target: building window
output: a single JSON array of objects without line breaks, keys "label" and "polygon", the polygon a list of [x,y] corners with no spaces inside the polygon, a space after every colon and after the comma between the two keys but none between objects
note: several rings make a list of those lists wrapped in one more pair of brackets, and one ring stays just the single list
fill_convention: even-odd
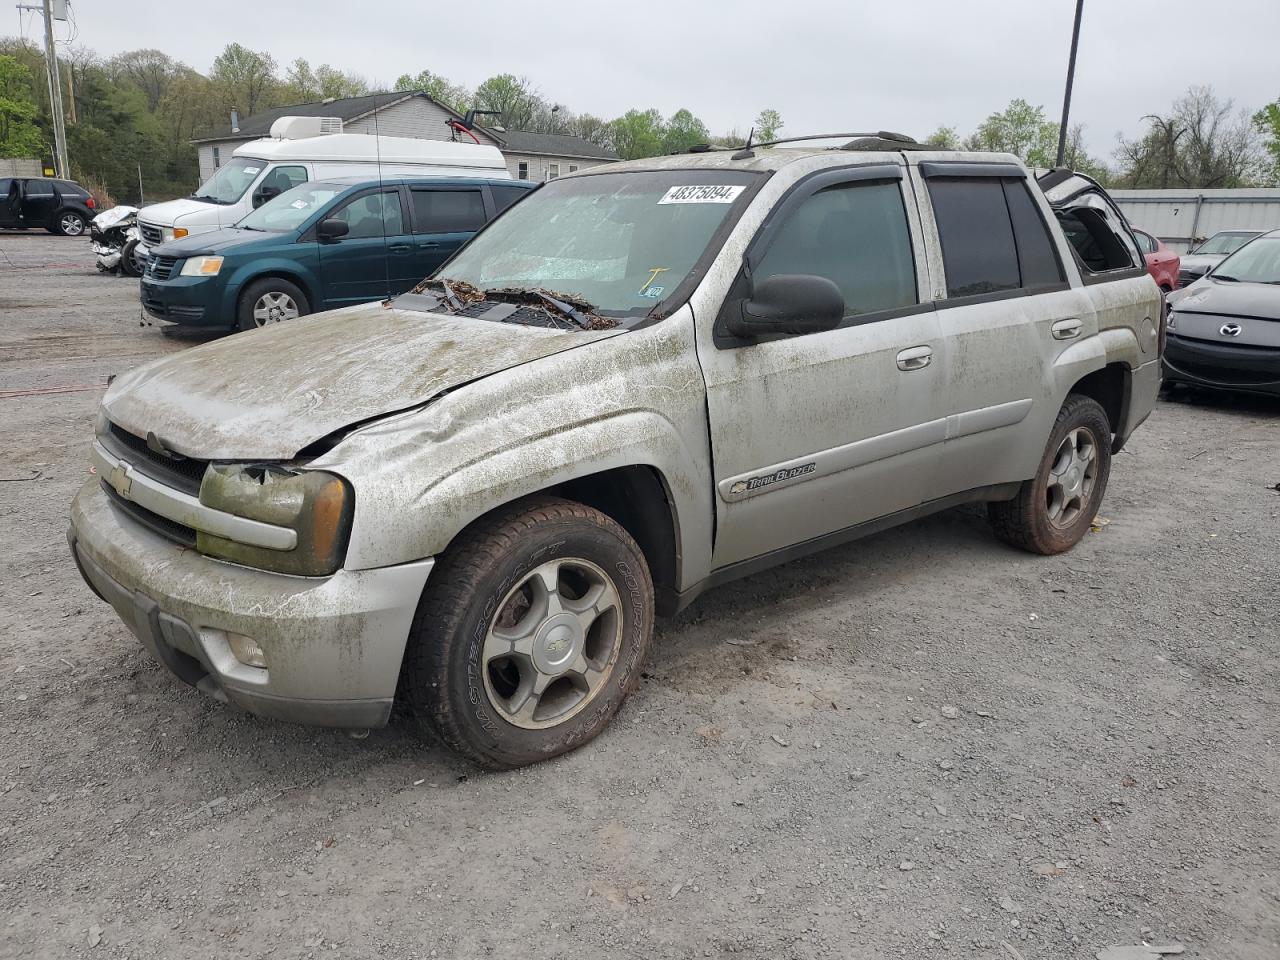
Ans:
[{"label": "building window", "polygon": [[528,161],[519,161],[517,165],[517,178],[523,180],[528,180],[529,166]]},{"label": "building window", "polygon": [[217,146],[212,146],[212,157],[213,167],[216,168],[220,167],[220,148]]},{"label": "building window", "polygon": [[577,172],[580,166],[570,164],[567,171],[571,174]]},{"label": "building window", "polygon": [[560,165],[557,163],[549,163],[547,166],[546,180],[549,181],[556,179],[560,176]]}]

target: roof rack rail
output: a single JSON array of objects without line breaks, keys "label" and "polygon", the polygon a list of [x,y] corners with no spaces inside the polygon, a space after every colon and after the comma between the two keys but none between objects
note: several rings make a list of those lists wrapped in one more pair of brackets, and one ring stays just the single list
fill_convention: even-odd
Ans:
[{"label": "roof rack rail", "polygon": [[[861,141],[874,141],[887,144],[898,144],[900,149],[918,149],[921,145],[913,138],[904,134],[881,130],[866,132],[844,132],[815,134],[783,138],[760,142],[752,142],[750,136],[744,145],[719,147],[702,144],[695,145],[685,152],[702,152],[726,150],[737,150],[740,158],[745,159],[749,158],[755,148],[771,147],[783,144],[830,139],[845,139],[849,142],[841,147],[832,149],[850,149],[849,144]],[[863,147],[853,149],[868,149]]]}]

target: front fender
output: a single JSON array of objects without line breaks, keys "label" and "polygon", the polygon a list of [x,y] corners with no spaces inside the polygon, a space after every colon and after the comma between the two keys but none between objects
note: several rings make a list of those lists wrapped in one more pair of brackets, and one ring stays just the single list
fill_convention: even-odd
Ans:
[{"label": "front fender", "polygon": [[356,507],[347,560],[348,569],[379,567],[439,555],[465,526],[506,503],[567,482],[620,467],[646,466],[660,473],[675,521],[676,554],[680,559],[679,590],[705,576],[710,567],[712,490],[704,385],[693,349],[692,317],[687,309],[651,327],[591,343],[487,377],[460,388],[420,410],[380,421],[353,433],[313,465],[340,472],[353,483]]},{"label": "front fender", "polygon": [[223,315],[235,320],[240,294],[244,287],[258,277],[272,275],[286,277],[301,287],[308,298],[313,313],[322,309],[319,299],[319,287],[314,274],[307,265],[294,259],[277,256],[271,256],[264,258],[254,258],[233,269],[224,286],[222,301]]}]

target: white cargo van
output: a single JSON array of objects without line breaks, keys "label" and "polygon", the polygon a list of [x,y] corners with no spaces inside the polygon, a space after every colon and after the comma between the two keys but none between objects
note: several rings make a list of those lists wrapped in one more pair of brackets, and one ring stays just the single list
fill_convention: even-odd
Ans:
[{"label": "white cargo van", "polygon": [[190,197],[144,207],[137,216],[143,245],[149,247],[170,240],[228,227],[269,199],[307,180],[382,174],[388,176],[439,176],[511,179],[503,158],[497,147],[432,140],[323,132],[339,122],[330,118],[286,116],[274,121],[268,137],[244,144]]}]

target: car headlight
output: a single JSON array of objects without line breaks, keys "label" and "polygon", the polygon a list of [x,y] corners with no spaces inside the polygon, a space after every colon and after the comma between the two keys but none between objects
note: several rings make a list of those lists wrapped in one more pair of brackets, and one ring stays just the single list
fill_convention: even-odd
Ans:
[{"label": "car headlight", "polygon": [[218,274],[223,263],[223,256],[197,256],[186,259],[180,272],[180,276],[214,276]]},{"label": "car headlight", "polygon": [[161,227],[161,233],[163,241],[168,241],[176,239],[180,239],[188,236],[189,232],[186,228],[174,227]]},{"label": "car headlight", "polygon": [[276,465],[260,464],[212,464],[206,469],[198,497],[204,506],[262,522],[295,530],[298,544],[287,552],[247,545],[198,530],[197,549],[206,555],[272,571],[303,576],[326,576],[337,571],[344,559],[352,521],[354,498],[352,488],[343,478],[327,472],[306,470],[296,471]]},{"label": "car headlight", "polygon": [[1174,312],[1170,311],[1166,318],[1166,330],[1176,330],[1176,318]]}]

